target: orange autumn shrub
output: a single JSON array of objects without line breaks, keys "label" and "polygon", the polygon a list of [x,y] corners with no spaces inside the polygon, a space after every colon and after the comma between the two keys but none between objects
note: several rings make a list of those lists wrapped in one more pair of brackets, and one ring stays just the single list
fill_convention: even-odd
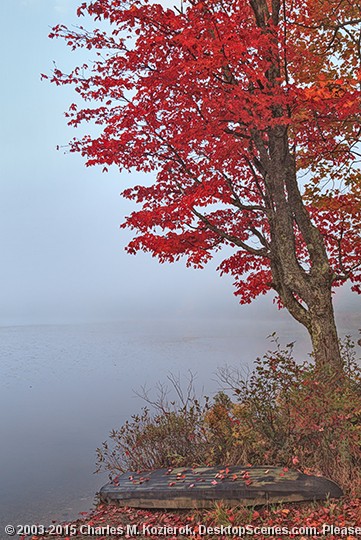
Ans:
[{"label": "orange autumn shrub", "polygon": [[297,364],[292,356],[292,344],[282,350],[278,343],[276,350],[267,354],[261,359],[256,360],[254,370],[246,380],[233,372],[222,370],[221,377],[224,382],[228,382],[238,400],[229,406],[230,420],[233,426],[232,435],[229,439],[233,452],[229,454],[237,458],[231,461],[238,463],[249,462],[256,464],[265,464],[295,466],[302,469],[325,475],[339,483],[345,490],[355,494],[361,494],[361,370],[356,361],[352,342],[348,338],[343,346],[344,369],[345,377],[340,385],[331,384],[329,379],[320,377],[312,363]]}]

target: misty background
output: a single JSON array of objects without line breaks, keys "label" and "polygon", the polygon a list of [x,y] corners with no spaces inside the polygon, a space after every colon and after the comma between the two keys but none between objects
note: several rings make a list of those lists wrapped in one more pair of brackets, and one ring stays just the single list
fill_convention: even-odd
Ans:
[{"label": "misty background", "polygon": [[[233,292],[232,279],[218,276],[215,269],[222,257],[221,253],[203,270],[186,269],[184,262],[162,266],[148,254],[127,255],[123,249],[131,237],[130,233],[119,229],[119,224],[136,206],[122,199],[119,194],[127,186],[152,180],[140,174],[121,174],[114,168],[102,175],[101,168],[86,168],[80,155],[66,154],[66,149],[56,150],[57,145],[64,147],[71,138],[87,131],[83,128],[76,130],[67,127],[64,113],[77,96],[71,87],[58,87],[40,79],[40,73],[51,74],[53,60],[60,69],[69,70],[78,63],[91,57],[88,52],[72,53],[61,40],[50,40],[47,36],[52,26],[59,23],[71,26],[82,23],[75,15],[77,3],[72,0],[14,0],[1,3],[0,12],[3,25],[1,36],[3,53],[0,60],[2,80],[0,211],[0,244],[1,248],[0,283],[0,325],[163,317],[170,318],[209,317],[247,319],[255,317],[271,318],[276,329],[279,321],[294,323],[286,312],[278,313],[269,296],[258,300],[250,306],[240,306]],[[345,289],[337,294],[337,310],[339,314],[359,311],[360,300]]]}]

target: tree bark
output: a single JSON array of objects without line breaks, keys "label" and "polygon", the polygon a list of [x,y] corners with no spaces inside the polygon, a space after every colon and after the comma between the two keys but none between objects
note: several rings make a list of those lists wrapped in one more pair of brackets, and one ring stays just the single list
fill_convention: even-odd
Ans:
[{"label": "tree bark", "polygon": [[[264,198],[270,230],[270,260],[272,276],[272,287],[279,295],[284,305],[295,319],[306,327],[311,338],[316,367],[319,372],[337,381],[343,379],[343,367],[332,302],[332,283],[334,278],[322,235],[312,221],[302,198],[297,179],[295,150],[289,140],[288,129],[285,124],[267,129],[267,138],[255,129],[253,132],[253,141],[259,155],[254,165],[263,179],[265,190]],[[266,33],[273,32],[268,23],[270,16],[270,3],[265,0],[249,0],[258,26]],[[281,60],[278,47],[270,52],[271,65],[266,74],[271,87],[277,87],[279,83]],[[297,258],[296,233],[302,238],[309,255],[309,269],[302,266]],[[273,0],[271,5],[273,24],[278,24],[280,9],[280,0]],[[279,105],[272,108],[274,118],[286,117],[291,113],[285,108]],[[278,38],[275,33],[274,38],[276,43]]]},{"label": "tree bark", "polygon": [[[270,257],[273,282],[272,287],[277,291],[284,305],[295,319],[306,327],[309,333],[313,347],[314,357],[318,372],[336,380],[343,380],[343,367],[336,327],[332,302],[332,284],[334,276],[331,268],[322,235],[314,225],[304,204],[299,188],[294,157],[290,151],[287,128],[279,126],[269,130],[267,143],[262,139],[259,133],[254,133],[254,141],[259,152],[259,159],[267,197],[267,210],[270,227]],[[309,254],[309,268],[302,266],[297,258],[296,230],[304,242]]]},{"label": "tree bark", "polygon": [[331,285],[326,282],[318,276],[309,276],[309,281],[306,292],[294,286],[295,281],[280,258],[277,264],[271,263],[273,281],[272,285],[279,295],[283,304],[292,316],[306,328],[310,336],[316,368],[319,374],[338,381],[343,380],[343,364],[335,320],[332,300]]},{"label": "tree bark", "polygon": [[[307,210],[303,204],[297,181],[296,170],[286,148],[287,159],[280,159],[283,152],[279,149],[272,158],[275,171],[271,182],[266,178],[265,183],[274,204],[270,210],[271,250],[271,268],[273,279],[272,286],[278,293],[284,305],[295,319],[306,327],[311,339],[316,367],[319,373],[336,380],[343,380],[343,367],[332,302],[332,286],[333,276],[322,236],[313,224]],[[297,227],[308,249],[310,262],[309,268],[302,267],[297,258],[295,232]]]},{"label": "tree bark", "polygon": [[341,379],[343,375],[343,362],[341,356],[338,336],[336,327],[333,307],[332,302],[331,292],[328,294],[323,293],[319,302],[309,310],[310,314],[310,324],[309,331],[311,338],[316,366],[321,373]]}]

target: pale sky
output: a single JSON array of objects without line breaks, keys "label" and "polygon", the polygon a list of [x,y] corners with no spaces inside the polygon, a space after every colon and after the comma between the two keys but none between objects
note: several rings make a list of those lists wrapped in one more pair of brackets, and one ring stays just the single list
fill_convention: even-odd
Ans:
[{"label": "pale sky", "polygon": [[[74,99],[72,88],[60,88],[40,80],[40,73],[50,73],[54,62],[62,69],[69,69],[76,64],[76,58],[62,41],[47,39],[50,27],[58,23],[69,25],[78,23],[75,13],[78,2],[67,0],[13,0],[1,3],[0,14],[2,22],[1,91],[2,115],[0,129],[2,157],[0,175],[0,244],[2,253],[0,269],[0,324],[16,324],[26,322],[46,322],[84,318],[122,318],[150,316],[183,317],[215,316],[222,317],[274,317],[276,321],[288,319],[286,313],[278,314],[270,298],[262,299],[252,306],[240,306],[234,296],[230,279],[219,277],[215,271],[219,259],[202,271],[186,270],[184,263],[161,265],[149,255],[140,254],[134,257],[126,254],[123,249],[131,235],[118,227],[125,217],[135,206],[118,195],[128,184],[141,182],[141,176],[120,175],[115,169],[103,175],[100,168],[86,168],[80,156],[56,151],[56,145],[65,145],[76,133],[67,126],[63,113]],[[342,309],[360,310],[360,299],[342,293],[339,303]]]}]

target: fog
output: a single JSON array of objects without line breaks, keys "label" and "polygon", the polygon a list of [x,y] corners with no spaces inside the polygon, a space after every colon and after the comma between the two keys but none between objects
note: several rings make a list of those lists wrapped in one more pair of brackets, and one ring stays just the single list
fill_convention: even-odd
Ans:
[{"label": "fog", "polygon": [[[74,99],[72,88],[60,88],[40,80],[40,73],[50,73],[54,62],[65,71],[76,63],[77,57],[70,52],[62,41],[50,40],[47,36],[51,26],[57,23],[77,24],[74,1],[61,0],[13,0],[2,3],[0,10],[3,29],[1,37],[3,54],[1,60],[3,79],[1,90],[3,108],[1,125],[0,238],[2,261],[0,268],[0,324],[48,323],[62,321],[159,317],[214,317],[233,318],[272,317],[276,322],[291,320],[286,312],[278,313],[270,297],[260,299],[251,306],[240,306],[234,296],[230,278],[219,278],[215,270],[221,258],[215,260],[203,271],[185,269],[184,261],[173,265],[161,265],[149,255],[128,256],[123,249],[130,238],[130,233],[119,229],[119,225],[134,208],[133,204],[122,199],[119,194],[128,185],[151,180],[139,174],[120,174],[115,168],[103,175],[100,168],[85,168],[80,156],[56,150],[56,145],[65,146],[72,137],[79,134],[67,126],[63,113]],[[338,312],[359,312],[360,300],[345,292],[337,295]]]}]

